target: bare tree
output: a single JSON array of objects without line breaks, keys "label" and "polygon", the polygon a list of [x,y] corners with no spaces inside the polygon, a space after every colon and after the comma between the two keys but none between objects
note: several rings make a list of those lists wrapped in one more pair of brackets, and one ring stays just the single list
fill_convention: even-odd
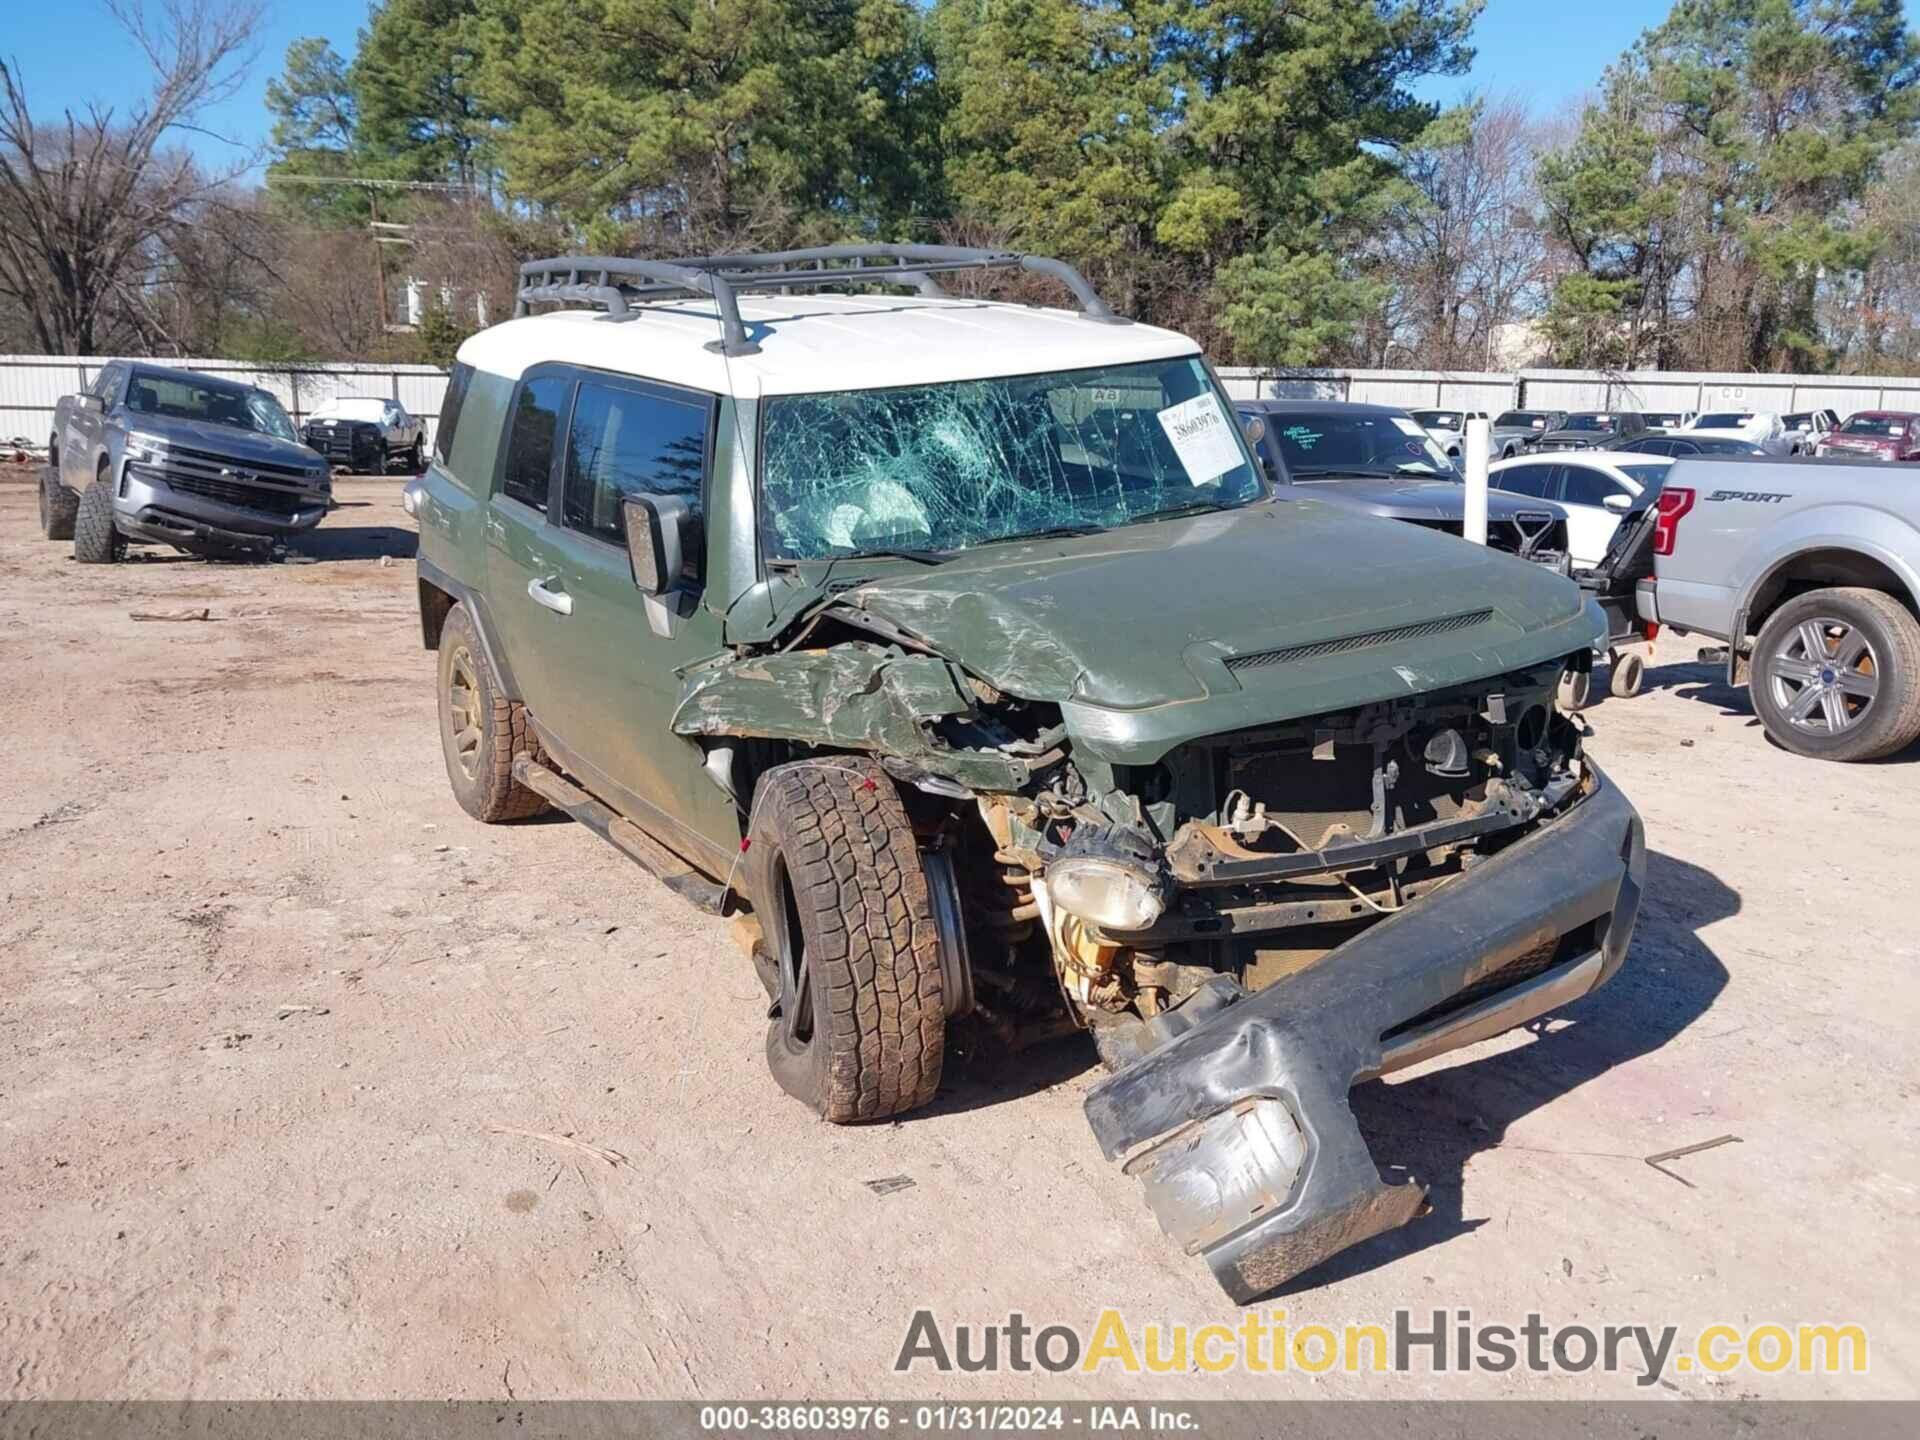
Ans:
[{"label": "bare tree", "polygon": [[1536,150],[1533,125],[1519,101],[1476,101],[1437,126],[1433,144],[1408,154],[1405,175],[1413,190],[1382,237],[1379,270],[1391,286],[1383,348],[1396,362],[1445,369],[1487,368],[1498,329],[1535,312],[1541,302],[1547,259],[1545,240],[1535,216],[1536,196],[1531,176]]},{"label": "bare tree", "polygon": [[0,295],[17,304],[37,342],[49,353],[87,354],[109,340],[150,334],[161,323],[148,302],[148,281],[175,241],[252,159],[209,174],[175,141],[207,106],[231,96],[244,78],[262,13],[260,0],[105,0],[106,8],[153,66],[151,91],[123,113],[96,104],[54,120],[35,119],[17,61],[0,61]]}]

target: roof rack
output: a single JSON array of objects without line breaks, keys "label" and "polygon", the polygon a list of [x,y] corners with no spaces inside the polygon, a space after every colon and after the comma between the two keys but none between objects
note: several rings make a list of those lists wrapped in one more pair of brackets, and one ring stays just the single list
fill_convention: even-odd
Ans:
[{"label": "roof rack", "polygon": [[653,260],[598,256],[564,256],[523,263],[514,315],[523,316],[534,304],[584,302],[604,306],[611,316],[628,314],[628,301],[701,294],[716,301],[723,337],[706,347],[726,355],[755,354],[759,347],[748,338],[735,297],[742,290],[792,290],[875,283],[908,284],[924,295],[945,295],[936,275],[988,269],[1018,269],[1056,278],[1074,294],[1086,319],[1109,324],[1131,323],[1113,312],[1075,268],[1057,259],[1011,251],[912,244],[851,244],[776,252]]}]

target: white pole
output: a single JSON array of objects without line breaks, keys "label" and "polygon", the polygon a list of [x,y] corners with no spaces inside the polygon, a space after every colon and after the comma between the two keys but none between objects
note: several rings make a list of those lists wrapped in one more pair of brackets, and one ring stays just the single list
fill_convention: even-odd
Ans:
[{"label": "white pole", "polygon": [[1465,479],[1464,536],[1470,542],[1483,545],[1487,542],[1488,512],[1488,470],[1490,459],[1490,422],[1483,417],[1467,420],[1463,456]]}]

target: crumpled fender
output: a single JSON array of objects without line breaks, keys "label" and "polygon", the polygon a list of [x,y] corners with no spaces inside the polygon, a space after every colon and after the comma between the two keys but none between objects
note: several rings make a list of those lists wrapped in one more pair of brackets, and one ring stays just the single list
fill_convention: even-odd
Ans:
[{"label": "crumpled fender", "polygon": [[716,659],[690,671],[670,728],[682,736],[733,736],[775,739],[875,753],[912,769],[942,776],[973,789],[1014,790],[1027,780],[1027,767],[1010,757],[986,751],[957,749],[944,743],[932,730],[932,721],[971,713],[977,704],[963,673],[939,656],[909,654],[878,645],[854,642],[819,649]]}]

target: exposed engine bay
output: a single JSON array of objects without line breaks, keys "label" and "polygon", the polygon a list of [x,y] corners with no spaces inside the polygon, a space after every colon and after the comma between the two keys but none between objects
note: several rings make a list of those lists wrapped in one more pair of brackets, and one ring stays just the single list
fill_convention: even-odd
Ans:
[{"label": "exposed engine bay", "polygon": [[1050,964],[1070,1015],[1093,1033],[1108,1063],[1122,1063],[1138,1051],[1138,1024],[1178,1005],[1214,975],[1228,975],[1249,991],[1302,968],[1370,924],[1447,885],[1581,791],[1580,728],[1552,707],[1560,666],[1547,666],[1465,688],[1188,744],[1144,769],[1060,759],[1025,794],[981,796],[977,804],[992,840],[991,867],[970,856],[966,913],[986,917],[967,938],[977,988],[1010,991],[1039,964]]},{"label": "exposed engine bay", "polygon": [[1216,975],[1252,992],[1305,967],[1369,926],[1444,887],[1582,793],[1581,727],[1553,706],[1563,662],[1542,664],[1480,682],[1183,744],[1152,766],[1113,764],[1075,752],[1058,705],[1008,696],[941,657],[882,643],[833,616],[800,638],[844,643],[749,658],[691,682],[676,729],[755,735],[763,769],[794,754],[767,739],[772,705],[750,725],[722,687],[752,678],[788,725],[809,720],[815,740],[872,752],[901,783],[929,862],[929,881],[974,1012],[1014,1044],[1070,1028],[1090,1029],[1107,1064],[1122,1065],[1150,1043],[1142,1024],[1179,1006]]}]

